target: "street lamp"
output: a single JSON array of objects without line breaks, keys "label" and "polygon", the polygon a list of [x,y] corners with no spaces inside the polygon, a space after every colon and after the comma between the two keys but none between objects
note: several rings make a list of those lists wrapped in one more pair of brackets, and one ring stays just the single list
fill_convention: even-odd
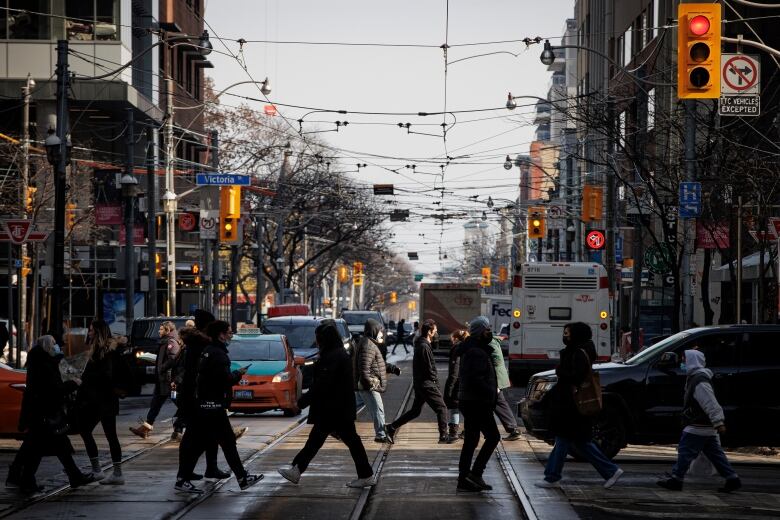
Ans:
[{"label": "street lamp", "polygon": [[204,56],[208,55],[213,51],[213,47],[209,39],[209,34],[207,30],[204,30],[199,40],[200,53]]},{"label": "street lamp", "polygon": [[555,60],[555,55],[551,46],[549,40],[545,40],[544,48],[540,56],[540,59],[543,64],[548,66],[552,64]]},{"label": "street lamp", "polygon": [[509,155],[507,155],[504,163],[503,166],[505,170],[511,170],[513,165],[512,162],[512,161]]},{"label": "street lamp", "polygon": [[134,244],[134,199],[138,182],[137,178],[128,172],[123,175],[120,179],[120,183],[125,206],[125,306],[126,304],[125,312],[126,332],[129,336],[134,318],[135,284],[136,273],[135,269]]}]

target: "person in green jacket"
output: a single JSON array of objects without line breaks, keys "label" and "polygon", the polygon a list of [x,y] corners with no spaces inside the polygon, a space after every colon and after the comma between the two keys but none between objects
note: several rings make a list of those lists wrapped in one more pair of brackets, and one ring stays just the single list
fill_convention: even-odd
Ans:
[{"label": "person in green jacket", "polygon": [[496,373],[498,388],[498,393],[495,413],[498,417],[508,435],[503,439],[507,441],[517,440],[522,437],[518,427],[516,416],[510,405],[506,395],[506,391],[511,385],[501,349],[501,341],[499,337],[495,336],[490,344],[493,350],[491,356]]}]

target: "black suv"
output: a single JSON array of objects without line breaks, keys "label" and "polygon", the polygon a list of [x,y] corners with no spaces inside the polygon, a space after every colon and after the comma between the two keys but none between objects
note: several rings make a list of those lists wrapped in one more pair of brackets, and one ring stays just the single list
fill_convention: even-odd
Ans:
[{"label": "black suv", "polygon": [[177,330],[185,326],[186,321],[194,318],[186,316],[177,316],[173,317],[148,317],[138,318],[134,320],[129,341],[128,349],[134,359],[134,380],[137,386],[129,392],[136,396],[140,391],[140,385],[155,382],[156,368],[156,356],[159,349],[159,328],[164,321],[172,321],[176,326]]},{"label": "black suv", "polygon": [[[305,358],[305,363],[302,368],[303,380],[303,388],[308,388],[311,383],[314,362],[318,359],[319,353],[315,338],[315,329],[322,321],[329,318],[306,316],[284,316],[266,319],[262,323],[262,332],[268,334],[278,334],[285,335],[294,352],[294,356],[301,356]],[[336,319],[335,322],[343,341],[345,349],[351,352],[353,344],[346,322],[342,319]]]},{"label": "black suv", "polygon": [[[608,457],[612,457],[628,444],[677,443],[681,432],[681,414],[686,373],[679,365],[685,350],[697,348],[705,354],[707,367],[713,372],[713,386],[718,400],[725,412],[727,431],[722,440],[725,445],[780,445],[780,394],[776,387],[780,378],[780,325],[730,325],[697,328],[675,334],[647,348],[625,362],[594,365],[594,370],[599,372],[603,391],[603,411],[594,423],[594,441]],[[533,375],[527,387],[526,398],[520,402],[520,412],[529,433],[549,441],[552,435],[548,430],[548,412],[540,403],[543,396],[555,384],[556,378],[553,370]]]}]

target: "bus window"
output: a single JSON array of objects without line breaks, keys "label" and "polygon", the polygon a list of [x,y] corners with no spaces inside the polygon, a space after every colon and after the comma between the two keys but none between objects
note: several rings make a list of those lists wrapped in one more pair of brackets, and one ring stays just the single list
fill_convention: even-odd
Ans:
[{"label": "bus window", "polygon": [[571,320],[571,308],[551,307],[549,309],[549,320]]}]

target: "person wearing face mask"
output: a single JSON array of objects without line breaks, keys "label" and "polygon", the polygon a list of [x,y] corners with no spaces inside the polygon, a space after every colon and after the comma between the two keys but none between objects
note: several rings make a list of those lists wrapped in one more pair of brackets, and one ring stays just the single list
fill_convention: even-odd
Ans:
[{"label": "person wearing face mask", "polygon": [[307,422],[312,425],[308,438],[304,446],[296,455],[289,466],[279,467],[278,472],[287,480],[297,485],[302,475],[325,442],[328,436],[332,434],[348,447],[355,466],[358,478],[347,483],[347,487],[360,488],[374,486],[376,482],[364,447],[355,427],[356,416],[352,362],[349,354],[345,351],[341,337],[332,321],[324,320],[315,330],[315,336],[320,355],[314,366],[312,386],[298,401],[298,408],[303,409],[310,406]]},{"label": "person wearing face mask", "polygon": [[413,363],[413,381],[414,395],[412,407],[394,422],[386,426],[386,433],[389,440],[393,444],[395,434],[400,427],[419,416],[424,405],[428,404],[436,413],[439,433],[439,444],[452,444],[458,440],[450,436],[448,432],[448,415],[447,408],[438,384],[438,374],[431,344],[437,333],[437,325],[433,320],[429,319],[423,322],[419,336],[415,341]]},{"label": "person wearing face mask", "polygon": [[[499,390],[495,368],[492,358],[493,349],[491,344],[493,337],[489,320],[482,315],[469,322],[469,335],[456,349],[456,355],[460,355],[460,364],[458,386],[458,401],[459,409],[464,418],[464,440],[459,460],[459,472],[457,490],[475,492],[493,489],[481,478],[492,454],[501,439],[494,417]],[[479,442],[480,434],[484,435],[485,440],[472,466],[473,455]]]},{"label": "person wearing face mask", "polygon": [[721,476],[726,479],[724,486],[719,489],[720,492],[732,492],[741,488],[741,480],[730,464],[720,443],[719,435],[726,432],[723,409],[718,403],[711,383],[713,374],[706,366],[706,360],[704,354],[698,350],[686,350],[684,354],[683,367],[687,375],[685,386],[682,417],[684,426],[681,438],[678,444],[678,457],[670,477],[657,481],[658,486],[675,491],[682,491],[684,477],[692,462],[702,453],[706,456]]},{"label": "person wearing face mask", "polygon": [[536,483],[536,487],[549,488],[560,487],[561,474],[567,455],[574,449],[591,463],[605,481],[603,487],[609,489],[614,485],[623,473],[621,469],[606,457],[592,441],[592,429],[591,418],[579,413],[574,397],[575,391],[588,379],[593,364],[598,358],[592,339],[592,331],[589,325],[582,322],[568,323],[564,328],[562,338],[565,348],[560,351],[560,363],[556,368],[557,382],[549,394],[551,414],[550,428],[555,436],[555,444],[545,467],[544,480]]},{"label": "person wearing face mask", "polygon": [[35,475],[44,455],[56,455],[63,466],[73,488],[95,481],[93,474],[83,474],[74,461],[72,454],[73,448],[66,434],[68,427],[67,420],[63,413],[66,395],[76,390],[81,381],[77,378],[73,381],[63,382],[58,364],[63,356],[59,347],[52,336],[48,335],[39,338],[28,354],[26,368],[26,386],[23,397],[19,422],[19,431],[25,433],[24,440],[10,468],[5,487],[18,489],[25,493],[40,492],[43,488],[36,483]]},{"label": "person wearing face mask", "polygon": [[387,368],[379,346],[383,341],[383,332],[380,324],[376,320],[368,319],[364,326],[364,333],[359,339],[353,357],[353,370],[355,382],[355,390],[359,397],[366,405],[373,420],[375,431],[375,442],[384,443],[389,441],[385,432],[385,419],[383,402],[381,394],[385,392],[387,385]]}]

